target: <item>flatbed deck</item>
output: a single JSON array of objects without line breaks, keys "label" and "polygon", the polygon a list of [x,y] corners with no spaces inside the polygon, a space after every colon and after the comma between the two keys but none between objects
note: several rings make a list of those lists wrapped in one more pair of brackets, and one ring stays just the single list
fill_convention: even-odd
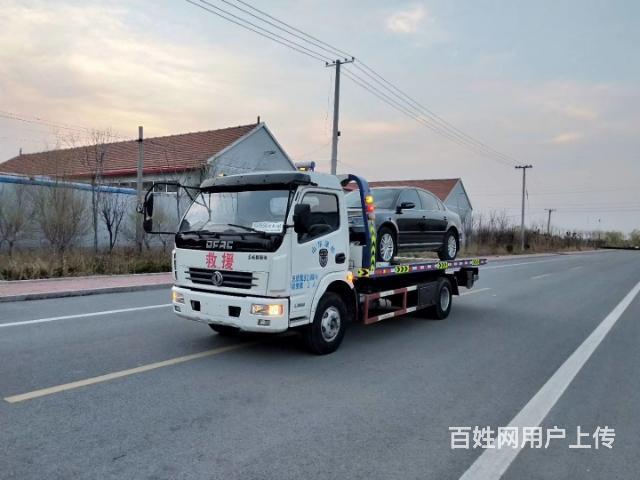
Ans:
[{"label": "flatbed deck", "polygon": [[387,277],[395,275],[415,273],[431,271],[443,271],[467,267],[478,267],[487,263],[487,258],[470,258],[466,259],[459,259],[448,261],[440,261],[433,260],[429,261],[392,264],[378,267],[372,270],[360,268],[354,275],[354,279],[359,278],[374,278]]},{"label": "flatbed deck", "polygon": [[444,280],[450,293],[447,293],[446,308],[440,310],[440,318],[446,317],[450,308],[451,294],[459,295],[459,286],[471,288],[478,277],[478,267],[487,263],[486,258],[467,258],[447,261],[424,261],[381,266],[373,269],[358,269],[358,276],[354,276],[354,284],[359,295],[360,311],[360,319],[365,324],[375,323],[381,320],[396,317],[426,309],[434,310],[443,287],[441,283]]}]

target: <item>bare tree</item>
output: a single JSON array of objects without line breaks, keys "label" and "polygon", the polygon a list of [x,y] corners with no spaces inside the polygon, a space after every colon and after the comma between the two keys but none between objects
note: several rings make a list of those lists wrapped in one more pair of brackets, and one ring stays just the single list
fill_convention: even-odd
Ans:
[{"label": "bare tree", "polygon": [[109,251],[111,252],[115,246],[122,222],[127,209],[127,202],[124,195],[113,193],[104,193],[100,194],[99,212],[102,220],[109,234]]},{"label": "bare tree", "polygon": [[[174,231],[176,226],[175,218],[164,208],[158,208],[154,208],[153,220],[154,230],[157,231]],[[162,245],[163,252],[166,252],[168,244],[172,239],[172,235],[162,234],[155,235]]]},{"label": "bare tree", "polygon": [[102,192],[100,188],[103,182],[103,177],[104,167],[108,157],[109,143],[113,142],[115,137],[111,130],[92,130],[91,132],[81,135],[68,135],[61,138],[62,143],[70,148],[75,161],[79,161],[87,172],[88,182],[91,186],[91,198],[90,207],[93,235],[93,244],[94,252],[98,253],[98,226],[100,214],[101,204],[100,200]]},{"label": "bare tree", "polygon": [[16,242],[25,236],[28,229],[28,220],[31,216],[30,210],[25,193],[25,186],[21,184],[15,184],[12,189],[5,187],[0,189],[0,245],[5,242],[8,247],[8,253],[11,257]]},{"label": "bare tree", "polygon": [[101,200],[102,193],[99,187],[103,182],[103,175],[105,163],[107,159],[108,144],[113,141],[113,133],[109,130],[95,130],[91,132],[89,141],[90,145],[85,146],[82,153],[83,163],[90,175],[89,179],[92,187],[91,206],[91,215],[93,231],[93,242],[94,252],[98,253],[98,219],[102,209]]},{"label": "bare tree", "polygon": [[34,214],[44,237],[53,249],[59,260],[60,272],[64,274],[66,265],[65,261],[67,252],[88,229],[86,221],[86,202],[79,192],[72,188],[69,188],[57,180],[55,186],[38,188],[33,195]]}]

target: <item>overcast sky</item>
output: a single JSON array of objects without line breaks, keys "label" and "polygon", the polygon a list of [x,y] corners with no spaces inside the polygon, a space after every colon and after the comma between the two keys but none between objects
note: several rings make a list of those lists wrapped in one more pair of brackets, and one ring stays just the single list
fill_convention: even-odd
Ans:
[{"label": "overcast sky", "polygon": [[[640,226],[640,98],[640,1],[438,1],[412,2],[308,0],[248,0],[251,4],[356,56],[458,128],[522,163],[529,163],[528,222],[546,224],[546,208],[556,208],[552,223],[562,229],[619,229],[627,232]],[[147,137],[252,123],[259,114],[294,160],[316,160],[322,170],[328,170],[330,151],[332,68],[237,27],[183,1],[58,1],[0,0],[0,110],[93,128],[110,128],[122,135],[134,137],[142,124]],[[462,177],[476,212],[503,209],[519,223],[521,172],[461,148],[393,109],[343,77],[341,99],[340,172],[355,171],[372,180]],[[55,135],[46,126],[0,119],[0,161],[23,152],[39,151],[55,143]]]}]

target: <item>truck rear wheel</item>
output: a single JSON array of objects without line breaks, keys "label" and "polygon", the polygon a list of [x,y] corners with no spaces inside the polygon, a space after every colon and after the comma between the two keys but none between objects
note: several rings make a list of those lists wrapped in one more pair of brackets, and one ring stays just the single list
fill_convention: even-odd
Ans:
[{"label": "truck rear wheel", "polygon": [[211,329],[217,333],[223,336],[231,336],[239,332],[239,329],[229,326],[213,324],[208,324]]},{"label": "truck rear wheel", "polygon": [[442,320],[447,318],[451,310],[452,304],[452,286],[450,280],[446,278],[438,279],[435,296],[435,305],[434,305],[423,310],[425,317],[438,320]]},{"label": "truck rear wheel", "polygon": [[323,295],[318,304],[312,323],[306,327],[305,334],[305,338],[308,348],[315,354],[322,355],[334,352],[338,348],[342,341],[344,336],[347,320],[347,309],[343,300],[338,294],[332,292],[328,292]]}]

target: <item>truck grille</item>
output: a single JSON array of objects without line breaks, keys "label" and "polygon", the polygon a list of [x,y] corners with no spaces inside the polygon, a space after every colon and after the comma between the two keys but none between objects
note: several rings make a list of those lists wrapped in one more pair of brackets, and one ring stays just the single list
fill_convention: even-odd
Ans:
[{"label": "truck grille", "polygon": [[[243,272],[218,270],[195,268],[189,268],[187,272],[187,279],[196,284],[208,285],[222,287],[249,289],[253,286],[256,286],[255,279],[251,272]],[[220,273],[222,277],[221,283],[219,277],[216,272]],[[219,278],[217,282],[215,277]]]}]

